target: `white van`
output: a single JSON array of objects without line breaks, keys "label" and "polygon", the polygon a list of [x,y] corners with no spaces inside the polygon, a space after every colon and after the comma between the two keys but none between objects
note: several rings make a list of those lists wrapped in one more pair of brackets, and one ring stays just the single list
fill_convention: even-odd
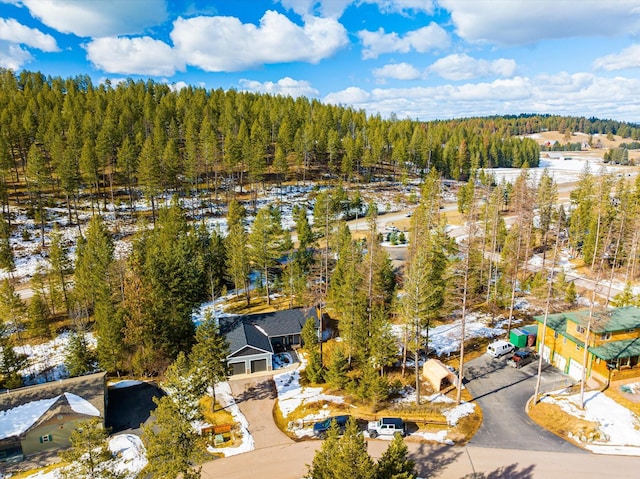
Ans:
[{"label": "white van", "polygon": [[495,358],[501,357],[514,351],[515,349],[514,345],[504,340],[499,340],[492,343],[487,346],[487,354]]}]

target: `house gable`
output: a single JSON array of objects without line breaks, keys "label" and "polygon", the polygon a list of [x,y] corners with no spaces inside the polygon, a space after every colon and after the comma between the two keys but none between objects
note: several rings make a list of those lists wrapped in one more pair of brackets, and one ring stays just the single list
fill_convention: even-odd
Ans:
[{"label": "house gable", "polygon": [[235,352],[227,357],[229,359],[234,359],[249,356],[267,354],[272,354],[272,352],[254,348],[250,346],[247,346]]}]

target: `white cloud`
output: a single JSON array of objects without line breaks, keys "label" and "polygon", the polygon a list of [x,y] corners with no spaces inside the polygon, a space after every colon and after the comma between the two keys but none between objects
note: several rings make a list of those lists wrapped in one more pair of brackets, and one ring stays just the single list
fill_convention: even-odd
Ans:
[{"label": "white cloud", "polygon": [[262,18],[259,25],[244,24],[234,17],[196,17],[188,19],[179,18],[175,21],[171,37],[180,55],[186,63],[196,66],[206,71],[236,71],[268,64],[300,61],[314,63],[331,56],[348,43],[346,30],[340,23],[333,19],[314,17],[307,18],[302,28],[283,15],[273,11],[267,11]]},{"label": "white cloud", "polygon": [[413,65],[403,62],[402,63],[388,64],[373,70],[373,75],[377,78],[383,79],[384,78],[388,78],[400,80],[413,80],[421,77],[421,73]]},{"label": "white cloud", "polygon": [[0,40],[5,40],[17,44],[21,44],[47,52],[52,52],[59,51],[56,41],[52,36],[44,33],[37,29],[28,27],[20,23],[14,19],[4,19],[0,18]]},{"label": "white cloud", "polygon": [[184,81],[170,82],[167,80],[164,82],[167,83],[171,91],[177,92],[184,88],[186,88],[190,85]]},{"label": "white cloud", "polygon": [[28,8],[32,16],[36,17],[46,25],[63,33],[71,33],[81,37],[93,37],[113,36],[142,33],[148,27],[160,24],[167,20],[166,0],[22,0],[22,4]]},{"label": "white cloud", "polygon": [[607,55],[596,59],[593,63],[593,67],[596,69],[600,69],[610,71],[633,68],[640,68],[640,44],[634,44],[619,52],[621,53]]},{"label": "white cloud", "polygon": [[409,11],[421,11],[429,14],[434,12],[434,2],[431,0],[364,0],[363,3],[372,3],[377,4],[381,12],[386,13],[403,13]]},{"label": "white cloud", "polygon": [[157,76],[172,76],[176,70],[184,70],[184,62],[178,59],[170,46],[163,42],[149,37],[121,38],[106,37],[93,40],[85,46],[88,59],[98,68],[108,73],[125,74],[135,74]]},{"label": "white cloud", "polygon": [[587,73],[568,74],[561,73],[554,75],[541,75],[533,78],[517,77],[486,82],[411,88],[377,88],[367,91],[353,87],[329,94],[323,100],[329,103],[346,104],[365,109],[371,114],[379,113],[385,116],[395,113],[399,118],[418,118],[423,120],[473,116],[508,114],[515,112],[536,112],[565,115],[611,117],[624,121],[636,121],[640,114],[640,96],[636,95],[640,88],[640,79],[619,77],[613,79],[600,77]]},{"label": "white cloud", "polygon": [[13,70],[19,70],[26,63],[32,60],[31,54],[26,50],[20,47],[19,45],[2,40],[0,40],[0,67]]},{"label": "white cloud", "polygon": [[317,89],[313,88],[309,82],[305,80],[295,80],[289,77],[285,77],[274,83],[269,81],[265,82],[260,82],[241,78],[240,83],[243,88],[249,91],[295,97],[303,96],[310,97],[316,97],[319,93]]},{"label": "white cloud", "polygon": [[494,76],[509,77],[514,75],[516,70],[516,62],[511,59],[505,59],[503,58],[491,61],[480,59],[475,59],[465,54],[453,54],[446,57],[439,59],[426,70],[430,73],[434,73],[446,79],[456,81],[473,79],[473,78]]},{"label": "white cloud", "polygon": [[308,15],[319,15],[330,18],[340,18],[347,7],[352,4],[376,4],[382,13],[404,13],[410,11],[421,11],[427,13],[432,13],[434,9],[434,4],[433,0],[362,0],[358,1],[354,0],[278,0],[284,7],[293,11],[304,17]]},{"label": "white cloud", "polygon": [[438,0],[439,5],[450,11],[457,35],[468,41],[510,45],[531,44],[543,39],[552,39],[586,36],[616,36],[640,33],[640,0],[619,0],[611,1],[593,0],[569,1],[547,0],[507,0],[499,2],[476,0]]},{"label": "white cloud", "polygon": [[368,104],[372,95],[359,87],[349,87],[337,92],[331,93],[325,97],[323,101],[330,104],[351,105],[361,105]]},{"label": "white cloud", "polygon": [[394,52],[405,53],[414,50],[420,53],[425,53],[430,51],[446,49],[449,46],[450,40],[446,31],[434,22],[431,22],[428,26],[408,32],[402,37],[395,33],[387,33],[381,28],[377,31],[373,32],[365,30],[358,32],[358,36],[363,44],[362,59],[368,59],[376,58],[381,54]]}]

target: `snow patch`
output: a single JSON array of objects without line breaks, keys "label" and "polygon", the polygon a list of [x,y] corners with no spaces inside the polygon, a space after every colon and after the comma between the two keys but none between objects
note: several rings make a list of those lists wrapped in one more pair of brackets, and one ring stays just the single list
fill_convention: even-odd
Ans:
[{"label": "snow patch", "polygon": [[240,426],[242,437],[242,441],[240,445],[236,447],[220,447],[218,448],[210,446],[207,449],[208,452],[222,454],[227,457],[248,452],[255,449],[254,439],[249,430],[249,424],[246,418],[241,412],[232,395],[228,382],[216,383],[215,390],[216,399],[222,404],[224,404],[225,409],[230,412],[234,419]]},{"label": "snow patch", "polygon": [[79,414],[91,416],[100,416],[100,411],[88,401],[72,393],[65,392],[64,394],[72,410]]}]

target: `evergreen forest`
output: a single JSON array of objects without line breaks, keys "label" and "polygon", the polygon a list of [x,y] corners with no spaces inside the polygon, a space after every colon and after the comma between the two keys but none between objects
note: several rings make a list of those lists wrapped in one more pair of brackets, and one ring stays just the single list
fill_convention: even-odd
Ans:
[{"label": "evergreen forest", "polygon": [[[202,303],[233,291],[243,308],[284,294],[290,306],[321,306],[336,322],[345,346],[329,352],[314,344],[307,373],[311,383],[329,383],[373,404],[386,400],[393,388],[384,374],[398,359],[391,324],[406,324],[404,361],[428,347],[421,330],[451,317],[452,312],[481,306],[513,313],[514,296],[521,286],[571,305],[576,294],[561,276],[553,276],[549,289],[546,269],[530,270],[527,261],[536,252],[552,257],[555,243],[571,249],[598,281],[617,275],[630,285],[638,276],[640,186],[586,169],[571,196],[571,209],[557,207],[557,186],[547,174],[534,183],[526,171],[539,165],[540,145],[524,135],[549,130],[572,133],[620,135],[631,145],[640,138],[640,126],[608,120],[528,114],[425,122],[372,115],[344,106],[322,104],[315,100],[189,87],[176,91],[166,84],[131,80],[94,85],[88,77],[58,78],[36,72],[1,70],[0,75],[0,267],[9,273],[0,286],[3,355],[0,374],[3,387],[19,387],[23,362],[10,347],[29,338],[51,338],[62,323],[74,330],[68,369],[78,375],[99,367],[114,375],[157,376],[198,342],[192,313]],[[376,225],[378,204],[360,195],[359,185],[383,183],[402,185],[419,181],[408,236],[408,258],[402,276],[393,268]],[[48,266],[37,271],[29,282],[34,295],[26,302],[19,297],[11,272],[16,269],[13,237],[36,235]],[[265,190],[292,184],[317,184],[311,203],[294,206],[295,235],[282,225],[282,211],[275,203],[259,207],[258,199]],[[468,225],[467,240],[458,243],[448,236],[441,204],[445,179],[457,183],[458,211]],[[513,184],[495,181],[483,168],[525,168]],[[354,238],[345,219],[367,216],[369,226],[365,234]],[[18,231],[14,221],[18,210],[25,210],[39,231]],[[226,231],[206,228],[206,217],[226,217]],[[127,237],[131,246],[125,253],[116,251],[115,243]],[[637,302],[630,289],[618,304]],[[88,331],[98,340],[95,350],[86,343]],[[508,229],[504,219],[506,212],[517,219]]]}]

